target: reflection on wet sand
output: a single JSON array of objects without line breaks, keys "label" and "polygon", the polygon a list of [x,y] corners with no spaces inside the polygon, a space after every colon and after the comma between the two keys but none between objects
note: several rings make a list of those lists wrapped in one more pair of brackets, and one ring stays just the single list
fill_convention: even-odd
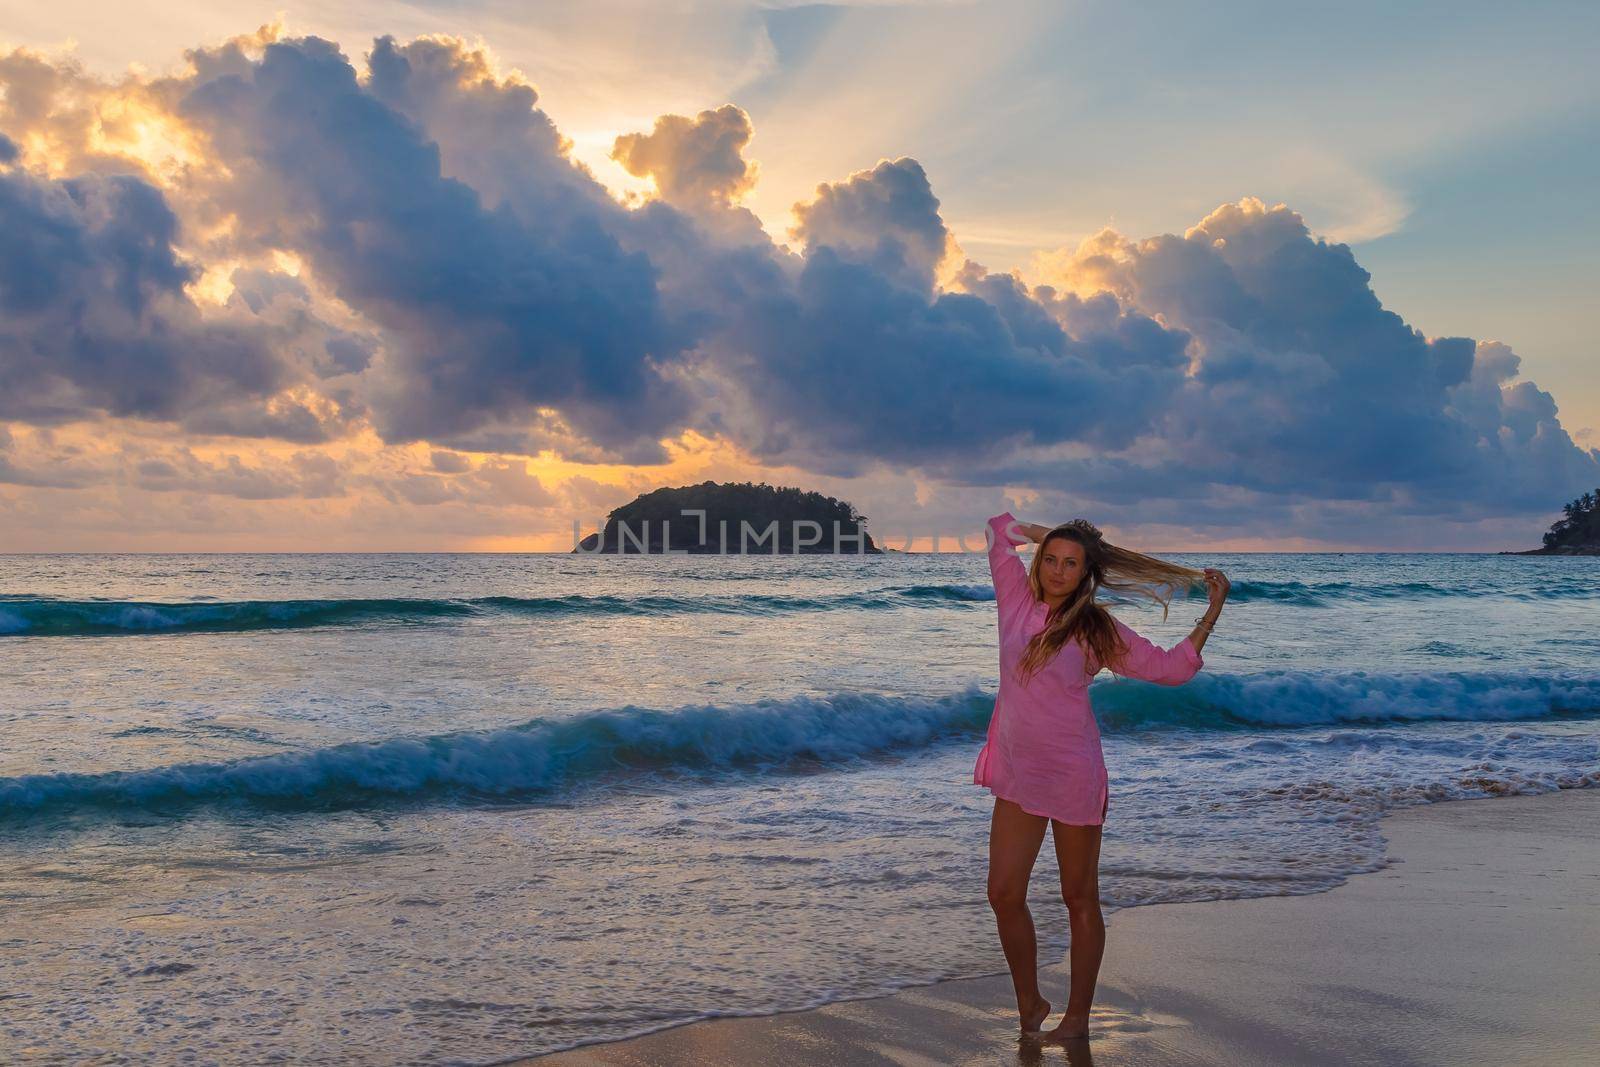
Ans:
[{"label": "reflection on wet sand", "polygon": [[[1052,1040],[1047,1032],[1020,1037],[1015,1009],[997,995],[1010,986],[1007,976],[994,976],[902,991],[893,997],[834,1003],[806,1013],[750,1019],[710,1021],[663,1032],[638,1044],[601,1045],[538,1059],[541,1067],[653,1064],[662,1067],[760,1062],[771,1067],[799,1067],[822,1063],[906,1067],[948,1063],[965,1067],[1000,1067],[1013,1062],[1022,1067],[1093,1067],[1097,1050],[1102,1062],[1124,1067],[1167,1062],[1140,1043],[1159,1030],[1172,1029],[1175,1037],[1189,1023],[1176,1017],[1154,1012],[1137,998],[1111,986],[1103,986],[1091,1018],[1091,1038]],[[1064,991],[1068,980],[1064,964],[1041,968],[1041,981]]]},{"label": "reflection on wet sand", "polygon": [[1058,1064],[1064,1062],[1072,1067],[1092,1067],[1094,1061],[1090,1038],[1079,1038],[1060,1042],[1023,1039],[1019,1044],[1017,1062],[1024,1067],[1041,1067],[1046,1064]]}]

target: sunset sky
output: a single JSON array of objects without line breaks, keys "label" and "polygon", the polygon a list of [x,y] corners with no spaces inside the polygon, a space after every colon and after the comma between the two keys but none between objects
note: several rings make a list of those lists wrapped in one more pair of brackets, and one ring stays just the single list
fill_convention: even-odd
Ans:
[{"label": "sunset sky", "polygon": [[984,517],[1009,507],[1028,522],[1088,517],[1116,541],[1149,550],[1532,548],[1565,501],[1600,485],[1600,361],[1587,322],[1600,278],[1600,84],[1591,74],[1600,14],[1594,4],[741,3],[734,0],[150,5],[0,0],[0,551],[562,550],[639,491],[712,479],[795,485],[851,500],[880,539],[980,533]]}]

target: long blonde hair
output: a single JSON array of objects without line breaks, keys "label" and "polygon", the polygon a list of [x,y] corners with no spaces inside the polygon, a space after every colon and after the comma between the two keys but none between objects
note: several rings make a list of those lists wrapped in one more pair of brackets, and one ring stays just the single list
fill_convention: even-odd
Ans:
[{"label": "long blonde hair", "polygon": [[1110,613],[1095,600],[1099,588],[1148,598],[1162,605],[1165,620],[1173,594],[1204,578],[1204,572],[1148,556],[1107,542],[1096,527],[1081,518],[1053,527],[1042,540],[1027,573],[1030,589],[1036,600],[1044,600],[1040,570],[1042,557],[1051,541],[1060,537],[1078,543],[1083,549],[1085,569],[1078,587],[1050,613],[1043,629],[1030,640],[1018,664],[1018,672],[1025,682],[1070,641],[1078,638],[1100,666],[1115,665],[1127,651]]}]

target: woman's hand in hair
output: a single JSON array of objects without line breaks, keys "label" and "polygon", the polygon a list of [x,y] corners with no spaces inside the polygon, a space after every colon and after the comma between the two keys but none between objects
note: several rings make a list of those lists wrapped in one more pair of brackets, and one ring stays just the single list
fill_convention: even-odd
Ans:
[{"label": "woman's hand in hair", "polygon": [[1225,574],[1217,568],[1204,568],[1204,581],[1207,587],[1210,606],[1213,614],[1220,611],[1231,589],[1231,583]]},{"label": "woman's hand in hair", "polygon": [[1018,533],[1035,543],[1040,543],[1049,531],[1050,527],[1018,521],[1016,525]]}]

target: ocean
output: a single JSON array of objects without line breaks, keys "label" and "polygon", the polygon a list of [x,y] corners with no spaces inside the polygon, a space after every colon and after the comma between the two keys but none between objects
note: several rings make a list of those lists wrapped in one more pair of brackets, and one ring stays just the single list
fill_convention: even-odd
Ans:
[{"label": "ocean", "polygon": [[[970,780],[997,687],[995,605],[983,554],[863,556],[293,555],[0,555],[0,1061],[486,1064],[718,1015],[769,1013],[1005,969],[984,889],[990,795]],[[1226,570],[1234,591],[1192,683],[1168,688],[1103,676],[1091,688],[1112,781],[1101,885],[1108,906],[1318,892],[1385,863],[1379,816],[1399,806],[1600,785],[1600,560],[1456,554],[1171,554],[1168,559]],[[1043,960],[1064,952],[1067,921],[1048,844],[1034,872],[1033,901]],[[1112,603],[1119,617],[1165,647],[1183,638],[1204,603],[1178,600],[1165,620],[1158,606]]]}]

